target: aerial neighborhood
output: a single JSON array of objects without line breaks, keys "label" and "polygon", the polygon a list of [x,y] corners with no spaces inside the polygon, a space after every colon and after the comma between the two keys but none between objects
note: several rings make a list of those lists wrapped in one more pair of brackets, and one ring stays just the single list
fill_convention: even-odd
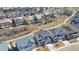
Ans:
[{"label": "aerial neighborhood", "polygon": [[60,49],[62,47],[63,47],[74,44],[74,43],[78,43],[79,41],[79,39],[77,39],[79,36],[79,11],[75,9],[77,8],[75,7],[76,8],[68,7],[0,7],[0,51],[52,51]]}]

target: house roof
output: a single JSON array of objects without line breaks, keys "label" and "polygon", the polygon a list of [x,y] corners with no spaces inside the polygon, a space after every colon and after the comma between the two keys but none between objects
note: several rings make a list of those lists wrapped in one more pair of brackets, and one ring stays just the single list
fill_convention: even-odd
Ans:
[{"label": "house roof", "polygon": [[34,36],[37,40],[39,40],[48,36],[50,36],[50,33],[48,31],[44,31],[42,30],[40,31],[35,33]]},{"label": "house roof", "polygon": [[35,18],[32,16],[30,16],[26,19],[29,20],[33,20]]},{"label": "house roof", "polygon": [[8,51],[8,44],[6,43],[0,43],[0,51]]},{"label": "house roof", "polygon": [[0,12],[0,16],[4,16],[6,15],[2,12]]},{"label": "house roof", "polygon": [[79,23],[75,24],[73,25],[79,29]]},{"label": "house roof", "polygon": [[36,14],[35,16],[39,19],[41,19],[43,15],[44,14]]},{"label": "house roof", "polygon": [[48,10],[43,13],[46,15],[52,14],[50,13],[53,11]]},{"label": "house roof", "polygon": [[35,42],[31,35],[24,37],[19,39],[19,40],[16,41],[17,48],[20,50],[27,50],[25,51],[30,50],[32,50],[35,46]]},{"label": "house roof", "polygon": [[75,18],[73,19],[74,23],[74,24],[71,25],[74,26],[78,28],[79,28],[79,18]]},{"label": "house roof", "polygon": [[49,29],[50,33],[51,32],[53,36],[56,35],[62,35],[63,33],[64,32],[60,29],[57,28],[53,29]]},{"label": "house roof", "polygon": [[75,31],[79,31],[79,29],[73,25],[69,25],[72,30]]},{"label": "house roof", "polygon": [[68,31],[74,31],[68,26],[64,26],[62,27]]},{"label": "house roof", "polygon": [[78,24],[79,22],[79,18],[75,18],[74,20],[76,25],[77,22]]}]

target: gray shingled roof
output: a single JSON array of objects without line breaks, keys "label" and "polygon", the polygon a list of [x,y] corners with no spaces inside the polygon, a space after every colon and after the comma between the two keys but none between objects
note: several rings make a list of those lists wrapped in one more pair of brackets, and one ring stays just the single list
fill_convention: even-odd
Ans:
[{"label": "gray shingled roof", "polygon": [[8,44],[6,43],[0,43],[0,51],[8,51]]}]

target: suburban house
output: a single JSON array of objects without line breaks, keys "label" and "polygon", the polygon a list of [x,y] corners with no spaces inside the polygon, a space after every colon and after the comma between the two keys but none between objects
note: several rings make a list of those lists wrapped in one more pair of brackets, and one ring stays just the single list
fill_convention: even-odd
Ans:
[{"label": "suburban house", "polygon": [[77,27],[79,30],[79,12],[77,12],[73,18],[71,22],[71,25]]},{"label": "suburban house", "polygon": [[5,12],[4,14],[3,11],[0,11],[0,19],[2,19],[6,18]]},{"label": "suburban house", "polygon": [[34,16],[28,16],[26,20],[28,24],[35,24]]},{"label": "suburban house", "polygon": [[44,16],[45,15],[47,19],[52,18],[53,18],[54,14],[51,10],[48,10],[44,12]]},{"label": "suburban house", "polygon": [[45,20],[45,19],[43,14],[35,14],[34,19],[36,24],[41,23],[43,23],[41,22]]},{"label": "suburban house", "polygon": [[[76,38],[79,36],[78,32],[75,27],[65,26],[63,26],[62,29],[65,33],[66,35],[67,40],[71,39]],[[75,29],[75,30],[74,31],[74,29]]]},{"label": "suburban house", "polygon": [[54,40],[54,41],[58,41],[58,39],[67,40],[65,38],[65,34],[64,33],[61,29],[57,28],[53,28],[55,29],[49,29],[50,32]]},{"label": "suburban house", "polygon": [[4,19],[0,20],[0,29],[12,27],[11,26],[12,21],[8,19]]},{"label": "suburban house", "polygon": [[0,43],[0,51],[8,51],[8,44],[6,43]]},{"label": "suburban house", "polygon": [[35,42],[31,35],[28,36],[20,38],[17,40],[16,41],[16,47],[17,47],[19,51],[30,51],[34,48],[36,47]]},{"label": "suburban house", "polygon": [[40,45],[45,44],[54,43],[54,42],[49,32],[45,30],[40,30],[40,31],[35,33],[34,36],[35,39],[39,46]]},{"label": "suburban house", "polygon": [[25,20],[20,17],[16,17],[18,18],[14,18],[10,19],[12,20],[12,26],[15,26],[13,27],[23,25],[24,21]]}]

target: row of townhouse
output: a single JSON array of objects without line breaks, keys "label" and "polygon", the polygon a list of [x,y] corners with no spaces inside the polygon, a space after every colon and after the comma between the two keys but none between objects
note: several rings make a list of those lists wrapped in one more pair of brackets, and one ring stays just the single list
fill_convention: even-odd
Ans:
[{"label": "row of townhouse", "polygon": [[[14,45],[11,42],[9,44],[7,43],[5,45],[3,43],[1,44],[2,46],[0,47],[0,50],[4,50],[4,51],[7,50],[8,51],[9,50],[9,51],[31,51],[33,49],[40,46],[44,46],[45,44],[53,44],[56,43],[58,40],[63,40],[64,41],[67,40],[68,41],[71,40],[72,38],[69,38],[72,37],[70,34],[70,37],[69,37],[69,33],[63,33],[60,28],[60,30],[56,28],[56,30],[55,29],[51,29],[49,30],[51,33],[48,32],[47,30],[41,30],[41,31],[37,32],[34,34],[34,37],[31,36],[30,34],[29,36],[25,36],[20,38],[18,38],[18,40],[16,40]],[[75,32],[71,34],[74,34],[74,35],[79,35],[78,33],[76,33]],[[66,30],[66,32],[70,32]],[[54,31],[51,31],[51,30],[54,30]],[[74,38],[74,36],[73,37]],[[9,45],[11,45],[9,46]],[[65,30],[64,30],[65,31]],[[79,37],[79,36],[78,36]],[[3,45],[4,45],[4,46]],[[3,47],[2,47],[3,46]],[[5,49],[4,49],[5,48]]]},{"label": "row of townhouse", "polygon": [[[62,14],[63,13],[65,15],[70,16],[72,12],[71,10],[70,12],[70,8],[66,8],[58,7],[57,8],[53,7],[47,8],[49,7],[31,7],[33,8],[29,7],[27,7],[21,8],[23,7],[19,8],[21,7],[14,8],[10,8],[6,7],[8,8],[0,8],[0,14],[1,12],[0,16],[1,16],[3,17],[0,17],[1,19],[4,18],[11,18],[25,16],[32,16],[36,14],[41,14],[39,13],[43,14],[42,13],[47,15],[50,16],[57,16],[57,14]],[[52,15],[49,15],[50,14]],[[53,15],[54,14],[56,15]]]},{"label": "row of townhouse", "polygon": [[[43,21],[44,23],[48,21],[46,20],[49,20],[51,18],[55,18],[60,16],[60,14],[64,14],[63,9],[61,8],[52,8],[54,9],[49,9],[44,11],[43,13],[38,13],[40,14],[37,13],[31,16],[27,16],[25,17],[23,16],[19,17],[15,17],[13,18],[11,17],[8,22],[6,19],[2,19],[0,21],[4,23],[0,23],[0,28],[4,28],[12,26],[15,26],[29,24],[29,23],[32,24],[41,24]],[[2,18],[4,18],[4,16],[3,12],[1,10],[0,14]],[[11,10],[7,11],[8,14],[13,14],[12,13],[13,10],[15,9],[13,9],[12,11],[10,11]],[[10,13],[8,13],[10,12],[8,11],[12,12]],[[71,12],[70,14],[72,14]],[[1,15],[3,14],[3,16]],[[19,15],[21,15],[20,13]],[[5,12],[4,11],[4,13],[5,13]],[[10,15],[10,16],[11,16],[12,15]],[[6,17],[5,16],[5,18],[6,18]],[[52,20],[53,22],[53,19]],[[5,23],[5,21],[6,21],[6,22]]]},{"label": "row of townhouse", "polygon": [[0,12],[2,12],[1,16],[4,16],[3,14],[5,14],[5,16],[4,19],[5,17],[8,18],[18,17],[25,16],[31,16],[39,12],[40,10],[41,12],[40,13],[49,9],[45,7],[41,8],[37,7],[36,8],[32,7],[33,8],[29,7],[19,7],[15,8],[11,7],[13,8],[9,7],[2,7],[4,8],[0,8]]}]

